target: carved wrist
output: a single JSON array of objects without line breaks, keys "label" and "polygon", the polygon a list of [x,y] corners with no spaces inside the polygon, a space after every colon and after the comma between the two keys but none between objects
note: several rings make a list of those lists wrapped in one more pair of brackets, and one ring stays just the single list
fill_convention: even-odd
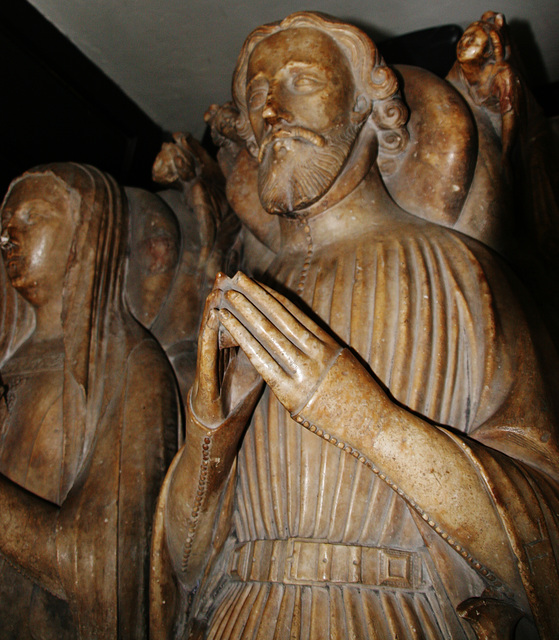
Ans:
[{"label": "carved wrist", "polygon": [[386,406],[389,401],[370,373],[364,368],[348,349],[343,349],[331,365],[304,406],[295,413],[291,414],[293,419],[307,427],[310,423],[343,441],[349,441],[357,448],[370,448],[380,429],[386,413]]},{"label": "carved wrist", "polygon": [[[220,468],[229,466],[236,454],[238,446],[239,434],[233,423],[237,422],[238,417],[236,413],[230,415],[217,426],[207,426],[199,419],[193,409],[191,401],[191,392],[187,397],[187,432],[186,439],[188,448],[194,451],[189,456],[199,462],[199,454],[204,458],[204,453],[211,450],[212,456],[211,460],[214,473],[219,473]],[[210,461],[210,454],[207,453],[207,460]],[[228,468],[223,470],[228,474]]]},{"label": "carved wrist", "polygon": [[[504,588],[502,581],[481,561],[462,545],[458,533],[461,529],[440,505],[447,503],[436,491],[440,488],[446,495],[455,493],[450,475],[443,488],[436,483],[425,483],[425,468],[431,469],[428,475],[444,467],[445,453],[462,479],[466,477],[469,469],[468,465],[444,432],[424,423],[391,401],[374,379],[349,351],[344,349],[326,373],[309,400],[292,418],[313,433],[357,459],[388,485],[440,536],[495,588]],[[407,437],[409,446],[403,445]]]},{"label": "carved wrist", "polygon": [[166,508],[166,521],[168,545],[173,564],[183,577],[195,571],[206,552],[208,542],[212,537],[212,531],[215,517],[215,511],[237,452],[238,438],[227,428],[230,418],[226,419],[217,429],[208,428],[197,417],[192,408],[190,394],[187,399],[188,426],[185,445],[179,462],[174,471]]}]

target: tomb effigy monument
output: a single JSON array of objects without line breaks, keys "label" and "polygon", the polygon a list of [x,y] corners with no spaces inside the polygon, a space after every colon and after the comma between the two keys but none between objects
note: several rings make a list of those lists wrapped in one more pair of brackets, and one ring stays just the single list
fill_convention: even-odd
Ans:
[{"label": "tomb effigy monument", "polygon": [[123,300],[124,269],[128,226],[124,194],[112,178],[92,167],[67,162],[36,167],[13,181],[2,205],[3,309],[2,396],[0,400],[0,638],[147,638],[149,553],[153,513],[158,490],[177,445],[179,418],[178,392],[172,370],[159,345],[131,316]]},{"label": "tomb effigy monument", "polygon": [[[154,637],[220,638],[393,637],[463,638],[556,637],[554,604],[559,588],[558,570],[556,353],[524,288],[497,253],[483,243],[500,248],[500,207],[487,200],[492,218],[488,227],[462,215],[474,203],[501,196],[479,171],[476,123],[463,96],[449,85],[414,70],[400,69],[402,81],[385,65],[374,44],[360,30],[318,13],[300,13],[253,31],[242,48],[233,79],[233,103],[213,110],[209,117],[223,143],[228,198],[247,231],[270,250],[259,283],[240,273],[233,278],[219,277],[207,301],[199,339],[197,374],[189,397],[185,447],[179,452],[164,483],[155,523],[151,622]],[[458,135],[441,136],[441,147],[431,166],[420,145],[429,143],[428,113],[442,94],[440,124]],[[487,153],[491,170],[500,171],[503,154],[507,157],[508,128]],[[258,251],[247,257],[258,268]]]},{"label": "tomb effigy monument", "polygon": [[198,331],[205,299],[219,270],[227,270],[231,246],[238,232],[239,222],[227,203],[223,176],[217,164],[191,135],[176,134],[173,142],[164,143],[153,165],[153,180],[166,188],[154,194],[140,189],[126,189],[131,211],[131,229],[129,258],[126,287],[126,298],[134,315],[157,339],[164,349],[174,368],[182,395],[185,399],[194,377]]}]

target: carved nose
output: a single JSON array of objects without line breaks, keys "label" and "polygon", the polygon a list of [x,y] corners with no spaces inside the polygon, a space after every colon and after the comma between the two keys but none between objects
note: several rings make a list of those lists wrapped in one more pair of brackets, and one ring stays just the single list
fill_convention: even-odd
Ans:
[{"label": "carved nose", "polygon": [[267,102],[264,109],[262,113],[262,117],[267,120],[271,119],[272,118],[276,118],[277,116],[276,110],[272,104],[271,105],[269,100]]},{"label": "carved nose", "polygon": [[4,250],[8,248],[10,244],[10,238],[8,232],[8,230],[4,228],[1,233],[0,236],[0,249],[4,249]]},{"label": "carved nose", "polygon": [[268,94],[262,114],[263,119],[270,124],[274,124],[280,121],[290,121],[290,113],[282,106],[280,101],[279,101],[275,91],[271,89]]}]

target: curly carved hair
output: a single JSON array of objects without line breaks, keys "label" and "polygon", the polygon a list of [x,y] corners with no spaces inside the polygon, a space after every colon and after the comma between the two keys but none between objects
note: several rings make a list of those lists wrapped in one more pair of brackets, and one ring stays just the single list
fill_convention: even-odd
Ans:
[{"label": "curly carved hair", "polygon": [[260,42],[275,33],[284,30],[305,27],[321,31],[334,40],[348,61],[353,73],[359,110],[368,115],[377,132],[380,152],[397,153],[404,148],[409,138],[407,130],[405,126],[408,118],[408,110],[400,94],[397,76],[385,63],[374,44],[365,33],[353,26],[339,21],[324,14],[313,12],[296,12],[281,21],[264,25],[253,31],[246,40],[239,56],[233,77],[232,92],[234,102],[239,112],[239,116],[236,123],[238,135],[244,140],[250,150],[254,150],[257,146],[249,119],[246,96],[248,64],[251,53]]}]

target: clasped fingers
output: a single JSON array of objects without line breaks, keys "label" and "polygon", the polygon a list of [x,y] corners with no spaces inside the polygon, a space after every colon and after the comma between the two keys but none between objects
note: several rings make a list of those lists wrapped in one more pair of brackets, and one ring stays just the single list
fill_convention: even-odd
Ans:
[{"label": "clasped fingers", "polygon": [[342,347],[290,302],[290,309],[267,290],[242,275],[242,282],[237,276],[237,286],[224,292],[222,307],[219,314],[220,321],[247,356],[252,364],[288,411],[293,412],[306,401]]}]

